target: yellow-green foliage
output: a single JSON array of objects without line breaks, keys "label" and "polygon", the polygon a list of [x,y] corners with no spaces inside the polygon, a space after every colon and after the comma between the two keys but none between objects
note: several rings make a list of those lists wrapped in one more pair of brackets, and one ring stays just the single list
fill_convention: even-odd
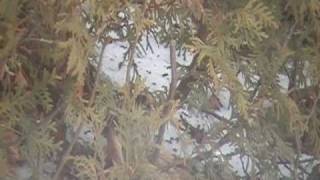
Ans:
[{"label": "yellow-green foliage", "polygon": [[[178,108],[186,104],[200,111],[210,111],[207,100],[209,96],[224,88],[228,89],[231,94],[232,117],[237,120],[232,122],[223,118],[215,127],[209,127],[207,131],[207,145],[212,148],[205,159],[201,161],[193,157],[184,157],[192,160],[183,163],[184,170],[200,179],[235,179],[240,177],[229,168],[228,160],[233,156],[222,155],[218,159],[213,152],[219,139],[227,137],[227,141],[237,147],[236,152],[251,159],[252,168],[245,174],[246,178],[258,178],[275,179],[281,177],[277,160],[285,160],[293,164],[292,177],[298,178],[298,159],[302,152],[317,156],[320,150],[319,114],[320,28],[320,2],[316,0],[173,0],[68,0],[64,1],[52,0],[0,0],[0,176],[8,173],[9,169],[19,165],[10,158],[12,149],[17,150],[21,156],[19,160],[27,160],[33,169],[35,179],[39,178],[39,170],[42,162],[51,161],[57,156],[58,161],[71,160],[67,165],[74,168],[79,179],[100,179],[105,176],[111,179],[154,179],[169,178],[170,171],[177,172],[178,166],[163,170],[150,160],[155,149],[162,149],[154,141],[155,134],[163,123],[170,122],[177,124],[174,116]],[[139,76],[129,77],[123,87],[114,86],[100,71],[99,50],[105,45],[115,42],[125,42],[131,45],[121,59],[117,59],[120,65],[126,61],[133,66],[135,57],[143,54],[149,49],[153,50],[149,38],[153,38],[159,43],[167,45],[171,40],[176,40],[178,53],[192,51],[196,55],[191,66],[178,66],[179,81],[176,94],[184,90],[188,93],[185,99],[167,99],[167,91],[149,92],[144,83]],[[95,136],[93,143],[87,145],[90,153],[81,153],[61,160],[61,149],[64,153],[69,143],[64,136],[65,127],[75,129],[83,124],[90,125]],[[105,159],[108,155],[104,149],[107,145],[104,130],[110,121],[114,121],[115,131],[119,141],[123,162],[105,170]],[[294,94],[300,90],[304,92],[308,88],[315,89],[304,98],[297,98]],[[141,105],[138,100],[140,94],[147,94],[150,100]],[[281,77],[287,77],[289,86],[284,88],[279,83]],[[196,155],[200,154],[204,144],[195,144]],[[15,143],[5,139],[8,133],[18,139]],[[179,89],[182,81],[192,77],[183,90]],[[147,45],[143,46],[142,39],[146,39]],[[116,33],[118,37],[111,37],[110,33]],[[223,167],[224,171],[218,171],[219,167]],[[308,149],[303,146],[308,143]],[[200,167],[194,167],[197,162]]]}]

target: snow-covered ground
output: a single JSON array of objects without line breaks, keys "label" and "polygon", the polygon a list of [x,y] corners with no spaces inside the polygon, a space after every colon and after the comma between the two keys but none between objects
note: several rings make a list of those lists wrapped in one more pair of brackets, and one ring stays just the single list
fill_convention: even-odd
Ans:
[{"label": "snow-covered ground", "polygon": [[[150,91],[160,90],[164,90],[164,86],[168,88],[170,81],[171,77],[170,62],[170,53],[169,48],[162,46],[158,46],[151,38],[150,42],[152,46],[154,53],[149,50],[146,54],[135,55],[134,61],[135,61],[139,73],[145,81],[146,86],[149,87]],[[125,81],[125,77],[127,69],[126,66],[126,62],[122,64],[124,57],[123,56],[129,47],[129,44],[125,42],[116,42],[107,46],[105,50],[104,55],[103,69],[106,74],[110,77],[112,81],[120,85],[123,85]],[[192,59],[192,55],[188,54],[185,59],[181,56],[177,56],[177,61],[179,64],[186,65],[190,64]],[[121,67],[119,67],[121,63]]]}]

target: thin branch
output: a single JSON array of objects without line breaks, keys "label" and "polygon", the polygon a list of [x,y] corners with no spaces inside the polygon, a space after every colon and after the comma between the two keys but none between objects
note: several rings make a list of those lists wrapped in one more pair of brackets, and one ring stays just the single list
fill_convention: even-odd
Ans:
[{"label": "thin branch", "polygon": [[93,88],[91,94],[89,101],[89,106],[91,106],[95,98],[95,95],[98,84],[100,80],[100,75],[102,67],[102,63],[104,52],[106,48],[107,43],[103,43],[102,46],[102,47],[99,57],[99,61],[97,65],[97,73]]},{"label": "thin branch", "polygon": [[294,33],[295,27],[296,29],[297,22],[295,22],[291,27],[289,30],[288,35],[286,37],[286,39],[285,39],[283,44],[282,47],[287,47],[288,44],[290,40]]},{"label": "thin branch", "polygon": [[60,98],[56,105],[55,104],[55,108],[48,114],[43,118],[42,119],[44,120],[40,120],[40,124],[39,126],[40,128],[47,127],[52,121],[66,106],[66,102],[64,101],[64,97],[60,97]]},{"label": "thin branch", "polygon": [[218,114],[213,111],[212,112],[210,111],[202,111],[202,112],[212,116],[218,120],[222,122],[230,125],[234,124],[231,120],[224,117]]},{"label": "thin branch", "polygon": [[293,174],[293,170],[291,169],[289,165],[291,163],[277,163],[283,165],[286,169],[287,167],[288,172],[289,170],[291,174]]},{"label": "thin branch", "polygon": [[174,98],[176,91],[178,78],[177,73],[176,53],[176,47],[175,49],[176,44],[175,40],[171,40],[170,43],[170,54],[171,72],[171,80],[169,92],[168,99],[169,101],[174,99]]},{"label": "thin branch", "polygon": [[56,43],[56,41],[52,40],[50,40],[42,38],[28,38],[23,41],[35,41],[43,43],[52,44]]},{"label": "thin branch", "polygon": [[[65,165],[68,160],[67,158],[70,156],[72,150],[80,135],[80,133],[84,125],[84,123],[83,119],[79,119],[79,124],[78,128],[77,128],[73,139],[66,150],[62,156],[61,160],[59,164],[56,172],[52,180],[58,180],[63,169]],[[94,100],[97,87],[100,77],[102,66],[103,55],[106,47],[106,43],[103,43],[99,58],[98,66],[97,69],[96,76],[93,89],[92,90],[88,105],[90,107],[93,103]]]},{"label": "thin branch", "polygon": [[320,99],[320,93],[319,93],[313,104],[313,105],[309,114],[307,117],[307,121],[309,121],[312,117],[316,111],[317,106],[318,102]]},{"label": "thin branch", "polygon": [[260,82],[262,81],[261,78],[260,78],[257,83],[257,84],[254,89],[250,97],[250,102],[252,102],[255,98],[259,90],[259,88],[260,88],[262,83]]},{"label": "thin branch", "polygon": [[[176,53],[176,44],[175,40],[171,40],[170,43],[170,54],[171,72],[171,80],[169,92],[167,99],[168,103],[169,102],[174,99],[176,91],[178,78],[177,75]],[[165,129],[167,124],[166,122],[160,126],[157,137],[156,142],[156,144],[161,145],[163,140],[163,135],[164,137]],[[151,161],[154,162],[159,158],[160,151],[161,150],[157,148],[154,153]],[[165,108],[169,108],[170,104]],[[163,112],[166,114],[168,111]]]},{"label": "thin branch", "polygon": [[136,42],[132,42],[134,43],[130,43],[129,50],[128,58],[128,62],[126,74],[126,78],[125,80],[126,84],[129,84],[130,80],[130,75],[133,64],[135,52],[136,47],[134,46],[136,46]]},{"label": "thin branch", "polygon": [[246,165],[245,164],[243,159],[244,155],[244,154],[241,153],[240,156],[240,160],[243,172],[244,172],[247,178],[251,177],[250,176],[248,172],[249,158],[248,159]]},{"label": "thin branch", "polygon": [[301,139],[299,135],[297,133],[295,136],[295,140],[297,148],[297,152],[298,150],[297,154],[294,164],[293,178],[294,180],[298,180],[299,179],[298,172],[299,165],[299,161],[301,154]]},{"label": "thin branch", "polygon": [[177,92],[175,96],[175,99],[180,99],[181,103],[186,98],[191,90],[191,86],[187,85],[198,80],[199,79],[199,75],[197,70],[198,64],[197,60],[199,56],[199,53],[197,53],[193,58],[192,62],[191,63],[188,67],[187,69],[188,73],[184,76],[180,78],[180,81],[176,89]]},{"label": "thin branch", "polygon": [[[310,163],[310,162],[315,160],[315,158],[308,158],[310,159],[299,160],[299,166],[298,166],[299,168],[304,174],[309,175],[311,174],[301,165],[300,164],[306,163]],[[287,165],[291,164],[291,162],[287,160],[281,160],[280,158],[280,161],[276,162],[278,165],[289,166]],[[292,174],[292,171],[291,172]]]},{"label": "thin branch", "polygon": [[62,156],[61,160],[59,164],[56,172],[52,180],[58,180],[63,169],[65,165],[68,160],[67,158],[69,157],[73,148],[73,147],[78,139],[79,136],[84,124],[84,121],[82,120],[81,119],[78,127],[76,131],[73,139],[66,150]]},{"label": "thin branch", "polygon": [[[317,159],[313,157],[311,158],[299,160],[300,165],[301,164],[305,163],[309,163],[316,160]],[[281,160],[276,163],[279,164],[290,164],[291,162],[287,160],[285,160],[279,159]]]}]

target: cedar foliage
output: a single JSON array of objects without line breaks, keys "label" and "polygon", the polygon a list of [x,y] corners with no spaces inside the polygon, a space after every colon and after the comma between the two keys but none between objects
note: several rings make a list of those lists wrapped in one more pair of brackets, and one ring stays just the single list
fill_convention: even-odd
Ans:
[{"label": "cedar foliage", "polygon": [[[6,179],[18,179],[17,169],[24,163],[31,167],[32,179],[114,179],[276,179],[317,179],[319,173],[314,165],[320,152],[319,112],[320,34],[320,2],[316,0],[164,0],[68,0],[64,1],[50,0],[0,0],[0,177]],[[167,45],[174,40],[178,52],[184,54],[188,51],[194,53],[193,62],[188,66],[179,66],[177,70],[183,72],[178,83],[173,83],[174,89],[158,92],[149,92],[134,66],[134,57],[153,50],[148,38],[154,38],[158,43]],[[126,85],[120,87],[112,83],[101,71],[101,57],[105,46],[115,42],[127,42],[129,47],[123,58],[118,60],[120,65],[127,63]],[[154,140],[156,132],[168,122],[181,129],[180,138],[184,146],[192,143],[194,153],[190,156],[176,156],[164,150],[160,142]],[[174,115],[181,106],[186,106],[192,111],[219,121],[205,130],[191,125],[181,116],[182,124]],[[219,103],[207,100],[215,97],[217,92],[226,88],[231,94],[232,120],[220,116],[214,112]],[[84,125],[90,126],[95,138],[91,144],[78,142],[77,136]],[[239,174],[229,166],[232,157],[240,157],[244,174]],[[53,161],[62,171],[44,174],[43,164]],[[236,150],[227,155],[219,150],[224,144],[231,144]],[[283,77],[288,79],[288,87],[283,87],[279,82]],[[287,168],[289,175],[282,175],[281,166]],[[311,155],[311,159],[301,160],[301,154]],[[144,36],[147,42],[145,48],[142,43]],[[175,93],[174,98],[168,98],[170,93]],[[117,33],[116,39],[109,33]],[[242,159],[249,159],[246,165]],[[132,68],[136,76],[131,76]]]}]

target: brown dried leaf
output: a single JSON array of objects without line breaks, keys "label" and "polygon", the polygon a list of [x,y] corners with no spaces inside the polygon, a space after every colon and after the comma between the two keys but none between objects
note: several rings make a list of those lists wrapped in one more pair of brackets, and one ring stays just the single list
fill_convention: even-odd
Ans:
[{"label": "brown dried leaf", "polygon": [[23,71],[21,67],[20,70],[16,73],[15,78],[15,82],[19,87],[24,88],[28,86],[28,82],[26,76],[25,76]]}]

